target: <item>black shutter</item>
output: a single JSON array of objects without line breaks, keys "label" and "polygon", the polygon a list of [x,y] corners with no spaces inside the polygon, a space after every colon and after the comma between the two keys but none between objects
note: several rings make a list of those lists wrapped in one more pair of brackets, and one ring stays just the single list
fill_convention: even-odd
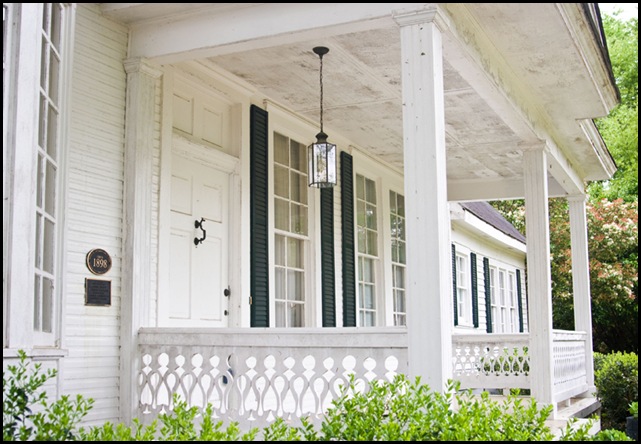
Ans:
[{"label": "black shutter", "polygon": [[457,290],[457,286],[456,253],[456,249],[454,244],[451,245],[452,257],[452,271],[453,293],[453,302],[454,322],[454,326],[458,326],[458,311]]},{"label": "black shutter", "polygon": [[343,324],[345,327],[356,326],[356,299],[355,284],[356,286],[355,261],[354,223],[353,172],[352,156],[345,152],[341,152],[341,205],[342,255],[343,305]]},{"label": "black shutter", "polygon": [[335,304],[335,281],[334,258],[334,188],[322,188],[320,197],[321,205],[320,213],[321,237],[321,261],[322,275],[321,279],[322,305],[322,323],[323,327],[336,327]]},{"label": "black shutter", "polygon": [[255,105],[251,105],[250,112],[250,225],[251,229],[250,240],[250,266],[251,274],[250,289],[251,293],[250,322],[251,327],[269,327],[269,271],[268,254],[269,250],[268,239],[268,145],[268,113]]},{"label": "black shutter", "polygon": [[485,257],[483,260],[484,274],[485,299],[486,311],[486,329],[487,333],[492,333],[492,312],[491,299],[490,278],[490,274],[489,259]]},{"label": "black shutter", "polygon": [[518,268],[516,271],[516,278],[517,298],[518,304],[519,326],[519,332],[524,332],[523,306],[522,301],[521,273]]},{"label": "black shutter", "polygon": [[478,296],[478,288],[477,265],[477,258],[475,253],[471,253],[470,257],[471,265],[471,274],[472,296],[472,304],[473,320],[473,324],[474,328],[478,328],[479,326]]}]

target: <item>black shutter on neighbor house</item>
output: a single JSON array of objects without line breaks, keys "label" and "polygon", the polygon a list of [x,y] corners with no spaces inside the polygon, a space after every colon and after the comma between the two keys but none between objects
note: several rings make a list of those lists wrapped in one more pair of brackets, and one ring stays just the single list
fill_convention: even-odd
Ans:
[{"label": "black shutter on neighbor house", "polygon": [[452,271],[453,293],[453,304],[454,322],[454,326],[458,326],[458,312],[457,289],[457,281],[456,252],[456,248],[454,244],[451,245],[452,257]]},{"label": "black shutter on neighbor house", "polygon": [[471,253],[470,257],[471,265],[471,274],[472,296],[472,306],[473,324],[474,328],[479,328],[479,318],[478,295],[478,287],[477,264],[477,257],[475,253]]},{"label": "black shutter on neighbor house", "polygon": [[336,327],[335,302],[335,280],[334,257],[334,192],[333,188],[324,188],[320,190],[321,194],[320,198],[321,204],[320,214],[321,236],[321,264],[322,274],[321,278],[322,306],[322,323],[323,327]]},{"label": "black shutter on neighbor house", "polygon": [[354,232],[353,163],[352,156],[345,152],[341,152],[340,158],[341,162],[341,210],[342,250],[342,273],[343,295],[343,326],[348,327],[356,326],[356,296],[355,251]]},{"label": "black shutter on neighbor house", "polygon": [[485,257],[483,260],[484,283],[485,293],[486,317],[486,329],[487,333],[492,333],[492,314],[491,297],[490,278],[490,274],[489,259]]},{"label": "black shutter on neighbor house", "polygon": [[521,277],[521,273],[518,268],[516,271],[516,279],[517,299],[518,305],[519,327],[519,332],[524,332],[524,326],[523,309],[522,296]]},{"label": "black shutter on neighbor house", "polygon": [[269,327],[269,269],[268,254],[269,250],[268,239],[268,209],[269,205],[268,196],[268,112],[252,104],[250,111],[250,252],[250,268],[251,272],[250,289],[251,293],[250,322],[251,327]]}]

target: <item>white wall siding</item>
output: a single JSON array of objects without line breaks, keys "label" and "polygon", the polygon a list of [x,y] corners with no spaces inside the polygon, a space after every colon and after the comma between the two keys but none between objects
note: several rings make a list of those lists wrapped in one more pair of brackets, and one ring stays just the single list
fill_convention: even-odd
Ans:
[{"label": "white wall siding", "polygon": [[[101,17],[97,5],[78,4],[76,22],[72,84],[70,131],[66,172],[68,190],[65,203],[66,248],[65,263],[65,303],[63,323],[63,346],[70,353],[61,362],[62,394],[78,394],[95,399],[95,404],[86,419],[86,424],[99,424],[103,421],[119,421],[119,348],[122,244],[123,182],[123,152],[126,78],[123,65],[127,47],[128,35],[125,28]],[[85,306],[85,279],[94,277],[85,266],[86,253],[95,248],[103,248],[111,255],[113,265],[109,272],[97,278],[111,281],[111,307]]]}]

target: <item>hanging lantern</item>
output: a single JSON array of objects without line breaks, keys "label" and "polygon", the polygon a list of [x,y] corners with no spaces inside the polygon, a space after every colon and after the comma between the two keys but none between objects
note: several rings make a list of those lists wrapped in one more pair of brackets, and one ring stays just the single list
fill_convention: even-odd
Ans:
[{"label": "hanging lantern", "polygon": [[336,186],[336,145],[327,141],[327,135],[323,130],[323,94],[322,57],[330,50],[325,47],[316,47],[312,50],[320,57],[320,132],[316,135],[317,141],[308,147],[308,167],[309,187],[323,188]]}]

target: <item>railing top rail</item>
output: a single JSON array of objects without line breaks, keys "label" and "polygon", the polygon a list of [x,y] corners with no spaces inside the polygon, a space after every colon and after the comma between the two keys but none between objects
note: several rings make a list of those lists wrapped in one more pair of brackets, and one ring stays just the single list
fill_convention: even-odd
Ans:
[{"label": "railing top rail", "polygon": [[336,347],[363,348],[407,348],[407,329],[402,327],[345,327],[343,328],[229,328],[224,329],[202,328],[143,328],[139,330],[138,341],[139,345],[147,345],[206,346],[223,345],[227,347],[242,346],[265,347],[296,347],[315,348]]},{"label": "railing top rail", "polygon": [[496,333],[488,334],[465,334],[453,333],[452,340],[454,344],[471,343],[527,343],[529,339],[529,333],[506,333],[494,334]]}]

